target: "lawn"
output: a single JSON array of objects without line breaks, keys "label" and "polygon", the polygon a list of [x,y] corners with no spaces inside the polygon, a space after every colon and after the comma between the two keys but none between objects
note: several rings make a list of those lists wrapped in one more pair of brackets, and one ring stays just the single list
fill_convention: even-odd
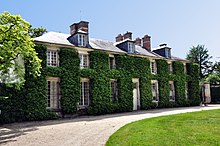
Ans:
[{"label": "lawn", "polygon": [[121,128],[112,135],[109,139],[106,145],[109,146],[145,146],[143,145],[152,146],[196,146],[194,145],[201,146],[215,146],[220,145],[220,110],[211,110],[209,111],[205,111],[197,112],[182,114],[167,116],[159,117],[148,119],[146,119],[128,124]]}]

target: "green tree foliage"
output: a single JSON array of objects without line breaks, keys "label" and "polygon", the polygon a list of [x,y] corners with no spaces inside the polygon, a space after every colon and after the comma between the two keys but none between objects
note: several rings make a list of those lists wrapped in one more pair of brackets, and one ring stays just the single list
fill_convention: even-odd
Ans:
[{"label": "green tree foliage", "polygon": [[209,60],[213,57],[209,55],[208,50],[204,45],[197,45],[196,47],[194,46],[191,48],[190,49],[189,53],[187,55],[187,59],[193,62],[193,63],[197,63],[199,66],[200,79],[204,78],[206,76],[211,72],[212,62]]},{"label": "green tree foliage", "polygon": [[207,78],[206,77],[205,81],[210,83],[211,84],[219,84],[220,82],[220,74],[218,73],[211,73],[213,74],[209,74]]},{"label": "green tree foliage", "polygon": [[33,38],[41,36],[48,31],[46,29],[41,27],[37,28],[34,28],[30,27],[29,30],[29,34],[31,38]]},{"label": "green tree foliage", "polygon": [[[36,52],[34,48],[34,44],[29,35],[28,31],[31,25],[20,16],[18,15],[12,15],[8,12],[3,12],[5,13],[0,14],[0,74],[1,76],[6,75],[13,74],[22,81],[23,81],[24,77],[24,66],[21,60],[24,60],[21,58],[28,58],[28,59],[31,64],[30,72],[34,75],[39,75],[40,73],[41,65],[41,61],[38,57]],[[3,82],[7,80],[2,80]]]}]

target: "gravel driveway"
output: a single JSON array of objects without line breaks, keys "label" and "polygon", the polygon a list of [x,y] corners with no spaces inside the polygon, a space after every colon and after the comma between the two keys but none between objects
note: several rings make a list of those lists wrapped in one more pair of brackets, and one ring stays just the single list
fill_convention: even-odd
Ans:
[{"label": "gravel driveway", "polygon": [[65,119],[49,121],[34,122],[30,122],[7,124],[0,127],[0,145],[7,146],[94,146],[105,145],[106,142],[111,134],[112,134],[117,130],[124,125],[133,121],[141,120],[141,119],[159,116],[190,112],[196,111],[216,109],[220,109],[220,105],[210,105],[206,107],[194,107],[176,108],[162,109],[158,109],[143,111],[139,111],[127,113],[115,114],[100,116],[91,116],[81,117],[73,119]]}]

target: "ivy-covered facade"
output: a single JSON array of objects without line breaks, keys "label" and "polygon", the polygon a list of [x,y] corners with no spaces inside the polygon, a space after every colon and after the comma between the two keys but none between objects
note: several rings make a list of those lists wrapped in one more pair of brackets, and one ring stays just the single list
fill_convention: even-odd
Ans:
[{"label": "ivy-covered facade", "polygon": [[[186,60],[171,56],[171,48],[163,44],[155,51],[151,51],[150,37],[146,36],[142,39],[132,40],[132,34],[129,32],[123,35],[117,35],[115,43],[107,41],[93,39],[89,38],[88,31],[88,22],[81,21],[70,26],[70,35],[59,33],[50,32],[42,36],[35,39],[35,49],[42,60],[42,67],[41,76],[35,77],[28,74],[28,67],[32,64],[27,60],[25,61],[26,73],[25,77],[26,81],[23,89],[16,91],[17,95],[8,94],[7,90],[12,90],[2,85],[0,86],[1,90],[6,92],[0,96],[10,96],[6,99],[0,98],[4,102],[0,106],[2,110],[1,119],[2,122],[23,120],[39,120],[55,117],[54,113],[59,113],[63,116],[71,114],[101,114],[158,108],[199,105],[200,101],[199,94],[199,81],[198,66]],[[14,107],[8,105],[8,103],[17,105]]]}]

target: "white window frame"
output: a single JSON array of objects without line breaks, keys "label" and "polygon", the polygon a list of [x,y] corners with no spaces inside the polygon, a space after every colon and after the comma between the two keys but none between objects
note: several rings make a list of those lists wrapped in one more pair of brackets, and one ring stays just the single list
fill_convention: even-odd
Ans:
[{"label": "white window frame", "polygon": [[156,61],[151,61],[150,64],[151,73],[154,74],[158,73],[157,72],[157,68]]},{"label": "white window frame", "polygon": [[[111,94],[112,95],[112,100],[113,102],[118,101],[118,87],[117,87],[117,80],[113,79],[110,80]],[[112,86],[112,82],[114,85]],[[112,88],[112,87],[114,87]],[[116,94],[114,95],[114,94]],[[114,89],[113,89],[114,88]]]},{"label": "white window frame", "polygon": [[168,69],[171,74],[173,71],[173,67],[172,62],[168,62]]},{"label": "white window frame", "polygon": [[187,72],[186,63],[182,63],[184,64],[184,72],[186,75]]},{"label": "white window frame", "polygon": [[[151,84],[152,94],[152,101],[154,102],[158,102],[159,100],[159,90],[158,81],[156,80],[151,80]],[[154,93],[153,88],[153,84],[155,84],[156,88],[156,89],[155,93]],[[155,95],[155,99],[154,97],[154,94],[157,94]]]},{"label": "white window frame", "polygon": [[132,42],[128,42],[128,53],[134,53],[135,51],[134,52],[135,48],[134,50],[134,44]]},{"label": "white window frame", "polygon": [[169,81],[169,90],[170,88],[169,93],[169,97],[170,101],[175,101],[175,90],[174,81]]},{"label": "white window frame", "polygon": [[[79,106],[80,108],[84,108],[90,105],[90,94],[89,94],[90,88],[89,79],[85,78],[81,78],[81,92]],[[87,94],[85,93],[85,89],[84,86],[85,88],[85,83],[89,84],[88,85],[88,91],[87,92],[88,95],[84,95]],[[88,103],[86,105],[85,102],[85,97],[87,96],[88,98],[86,102]]]},{"label": "white window frame", "polygon": [[47,94],[47,108],[50,109],[60,109],[61,105],[60,107],[60,79],[57,77],[48,77],[47,80],[47,85],[48,89]]},{"label": "white window frame", "polygon": [[[59,60],[58,49],[47,49],[47,65],[50,66],[55,67],[59,66]],[[56,55],[55,57],[53,56]]]},{"label": "white window frame", "polygon": [[78,46],[82,46],[85,47],[86,45],[86,35],[84,34],[78,34],[77,38],[78,40]]},{"label": "white window frame", "polygon": [[89,57],[88,53],[79,53],[80,62],[80,66],[81,70],[83,68],[89,68]]},{"label": "white window frame", "polygon": [[[109,67],[110,69],[116,69],[116,61],[114,55],[109,55]],[[111,62],[111,59],[112,59],[112,62]],[[112,63],[112,64],[111,64]]]}]

